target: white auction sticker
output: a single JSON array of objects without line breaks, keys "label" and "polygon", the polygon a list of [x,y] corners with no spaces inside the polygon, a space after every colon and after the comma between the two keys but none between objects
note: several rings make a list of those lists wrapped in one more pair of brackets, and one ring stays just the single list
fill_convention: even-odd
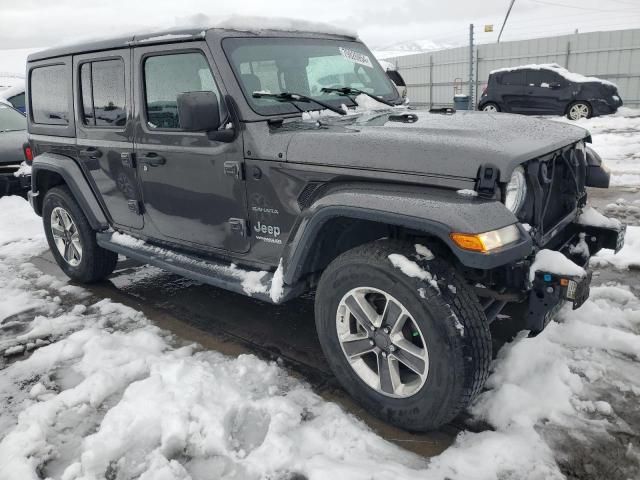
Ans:
[{"label": "white auction sticker", "polygon": [[372,62],[368,56],[359,52],[341,47],[338,48],[342,56],[355,63],[366,66],[370,68],[373,68]]}]

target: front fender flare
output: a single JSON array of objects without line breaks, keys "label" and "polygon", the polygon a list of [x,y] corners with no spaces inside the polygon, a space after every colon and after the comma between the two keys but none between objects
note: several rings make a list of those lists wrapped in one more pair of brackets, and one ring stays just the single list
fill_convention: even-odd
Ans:
[{"label": "front fender flare", "polygon": [[52,172],[58,174],[64,181],[83,211],[91,226],[95,230],[103,230],[109,227],[107,218],[81,169],[73,159],[63,155],[52,153],[44,153],[34,158],[32,166],[32,195],[34,199],[33,206],[37,214],[42,215],[42,199],[39,190],[40,185],[39,180],[43,178],[42,172]]},{"label": "front fender flare", "polygon": [[[290,285],[301,279],[306,259],[311,252],[323,225],[332,218],[341,217],[372,221],[407,228],[438,238],[445,243],[464,266],[472,268],[488,269],[503,265],[525,257],[532,252],[533,244],[530,236],[518,222],[517,218],[500,203],[494,200],[459,195],[455,191],[431,188],[371,185],[346,186],[334,189],[319,199],[303,212],[284,253],[285,259],[285,282]],[[505,227],[516,223],[522,235],[520,241],[487,254],[473,252],[460,249],[450,238],[451,232],[481,233]]]}]

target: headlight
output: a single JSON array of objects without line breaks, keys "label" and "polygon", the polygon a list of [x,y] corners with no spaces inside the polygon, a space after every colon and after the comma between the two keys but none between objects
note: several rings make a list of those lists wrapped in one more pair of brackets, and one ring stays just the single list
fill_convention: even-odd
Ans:
[{"label": "headlight", "polygon": [[478,234],[456,233],[449,234],[456,245],[463,249],[468,250],[485,253],[515,242],[520,239],[520,233],[516,225],[514,224],[500,229]]},{"label": "headlight", "polygon": [[505,205],[512,213],[516,214],[520,209],[524,203],[527,191],[526,180],[524,170],[522,166],[518,166],[513,172],[509,182],[506,187],[505,201]]}]

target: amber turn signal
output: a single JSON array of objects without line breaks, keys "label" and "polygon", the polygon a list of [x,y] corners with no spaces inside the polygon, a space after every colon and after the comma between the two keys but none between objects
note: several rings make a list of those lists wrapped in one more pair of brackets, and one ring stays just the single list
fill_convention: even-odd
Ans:
[{"label": "amber turn signal", "polygon": [[457,246],[466,250],[485,253],[496,249],[517,241],[520,237],[519,230],[515,224],[500,229],[477,234],[459,233],[451,233],[450,237]]}]

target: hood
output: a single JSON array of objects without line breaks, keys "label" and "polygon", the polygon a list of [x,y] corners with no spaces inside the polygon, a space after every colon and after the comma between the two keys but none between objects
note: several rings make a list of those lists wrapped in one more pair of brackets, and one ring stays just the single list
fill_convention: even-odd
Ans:
[{"label": "hood", "polygon": [[0,165],[15,164],[19,164],[25,160],[22,148],[23,144],[27,141],[27,133],[25,129],[20,131],[16,131],[0,132]]},{"label": "hood", "polygon": [[[457,112],[453,114],[439,114],[426,111],[397,109],[364,116],[349,124],[346,120],[337,120],[330,124],[311,129],[301,129],[292,135],[287,151],[287,161],[300,163],[330,165],[428,175],[475,179],[480,165],[491,163],[501,170],[501,179],[508,178],[515,167],[522,163],[588,137],[589,133],[583,128],[559,122],[502,113],[472,112]],[[414,114],[418,118],[413,124],[389,120],[390,115]]]}]

